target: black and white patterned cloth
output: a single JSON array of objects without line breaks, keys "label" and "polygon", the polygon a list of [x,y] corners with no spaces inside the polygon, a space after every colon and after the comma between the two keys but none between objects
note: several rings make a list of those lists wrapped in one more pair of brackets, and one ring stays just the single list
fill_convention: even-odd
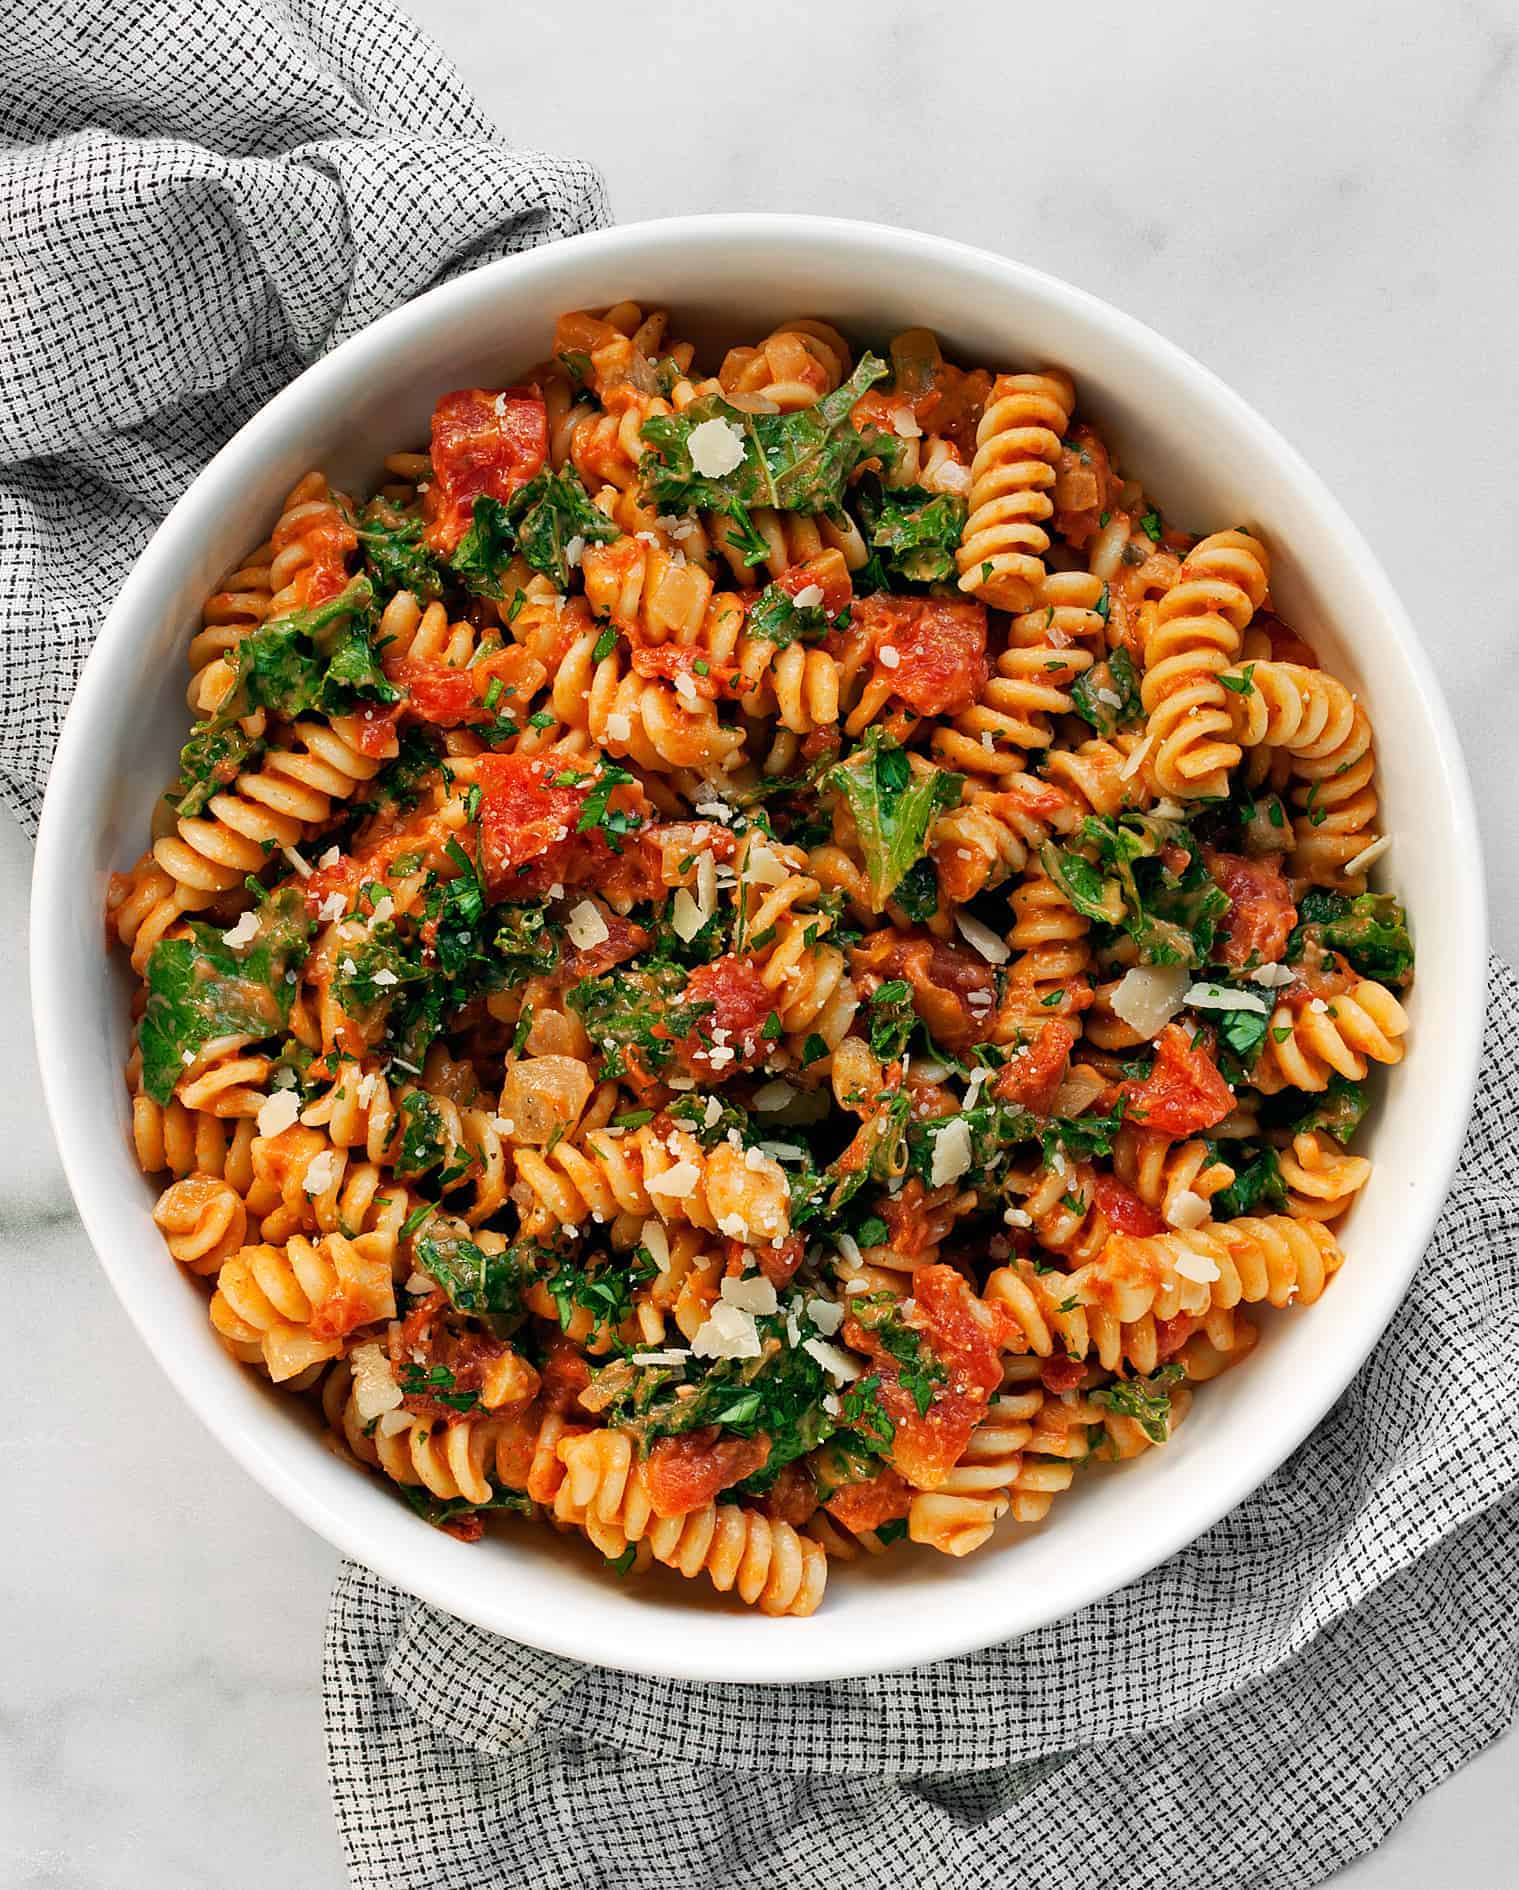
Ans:
[{"label": "black and white patterned cloth", "polygon": [[[1115,1597],[1017,1643],[907,1674],[780,1690],[696,1685],[593,1670],[479,1633],[347,1567],[333,1599],[324,1671],[328,1745],[337,1815],[354,1883],[368,1890],[752,1890],[768,1884],[871,1890],[1057,1883],[1065,1890],[1309,1885],[1376,1841],[1416,1798],[1504,1729],[1515,1711],[1519,1611],[1519,986],[1494,964],[1483,1081],[1460,1178],[1414,1287],[1384,1341],[1318,1432],[1267,1485],[1190,1549]],[[600,180],[581,163],[508,148],[435,50],[379,0],[50,0],[9,12],[0,84],[0,794],[31,826],[59,722],[100,617],[153,527],[208,456],[303,364],[407,297],[460,269],[606,220]]]},{"label": "black and white patterned cloth", "polygon": [[609,213],[600,176],[576,159],[512,149],[479,110],[448,61],[384,0],[8,0],[0,49],[0,798],[33,831],[57,731],[103,613],[155,526],[208,458],[308,362],[422,290],[486,261],[606,223]]}]

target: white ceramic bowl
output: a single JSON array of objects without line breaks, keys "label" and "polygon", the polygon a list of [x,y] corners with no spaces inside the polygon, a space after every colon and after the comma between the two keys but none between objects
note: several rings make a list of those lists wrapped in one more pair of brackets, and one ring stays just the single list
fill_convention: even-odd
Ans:
[{"label": "white ceramic bowl", "polygon": [[[32,993],[45,1094],[84,1226],[130,1316],[194,1412],[269,1491],[339,1548],[415,1594],[481,1626],[589,1662],[708,1680],[783,1682],[836,1677],[944,1657],[1021,1633],[1112,1592],[1172,1554],[1245,1497],[1304,1437],[1343,1388],[1389,1320],[1429,1235],[1457,1157],[1474,1081],[1483,1000],[1485,925],[1477,830],[1467,777],[1439,686],[1388,580],[1339,505],[1278,435],[1209,372],[1137,322],[1079,290],[1007,260],[939,239],[865,224],[787,216],[720,216],[650,223],[591,235],[492,265],[415,300],[320,361],[246,426],[189,488],[143,554],[106,619],[68,717],[49,785],[33,884]],[[1367,701],[1376,726],[1384,815],[1395,842],[1384,871],[1410,904],[1420,952],[1408,1058],[1387,1080],[1368,1141],[1377,1169],[1346,1228],[1347,1265],[1324,1300],[1306,1313],[1272,1320],[1256,1357],[1201,1394],[1173,1444],[1117,1471],[1085,1475],[1037,1532],[1010,1529],[965,1562],[907,1552],[836,1572],[823,1608],[810,1620],[764,1620],[672,1575],[620,1583],[546,1530],[507,1526],[471,1547],[425,1527],[381,1483],[333,1457],[286,1398],[228,1359],[213,1339],[201,1290],[170,1263],[149,1214],[155,1191],[133,1164],[121,1067],[128,1048],[126,975],[105,953],[100,918],[107,874],[136,857],[184,731],[185,643],[212,582],[266,532],[287,489],[313,465],[347,488],[374,482],[383,453],[424,440],[435,397],[458,384],[501,384],[544,355],[557,313],[625,298],[675,308],[677,332],[714,347],[761,334],[774,319],[816,312],[877,343],[908,324],[935,328],[951,357],[999,367],[1058,362],[1075,374],[1079,401],[1173,519],[1201,532],[1248,519],[1265,532],[1279,609]]]}]

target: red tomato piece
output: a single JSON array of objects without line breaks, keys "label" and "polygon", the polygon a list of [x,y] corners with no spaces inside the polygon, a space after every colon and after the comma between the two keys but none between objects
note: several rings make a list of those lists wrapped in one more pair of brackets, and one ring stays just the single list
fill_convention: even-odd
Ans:
[{"label": "red tomato piece", "polygon": [[444,556],[451,555],[472,523],[474,500],[484,495],[503,502],[544,468],[548,451],[547,417],[543,399],[537,387],[517,387],[498,392],[477,388],[458,389],[443,396],[433,413],[431,446],[432,476],[422,502],[429,548]]},{"label": "red tomato piece", "polygon": [[541,1368],[541,1398],[546,1409],[562,1414],[578,1407],[579,1394],[589,1386],[591,1370],[586,1359],[576,1346],[559,1332],[547,1341],[544,1363]]},{"label": "red tomato piece", "polygon": [[908,1515],[913,1491],[898,1471],[888,1465],[870,1479],[841,1486],[835,1490],[824,1505],[825,1509],[851,1533],[861,1534],[873,1531],[885,1523]]},{"label": "red tomato piece", "polygon": [[271,536],[271,546],[277,554],[299,540],[308,553],[308,560],[291,580],[292,608],[306,608],[322,602],[344,591],[349,581],[347,559],[357,548],[357,533],[334,511],[312,522],[305,507],[297,507],[289,518],[280,520]]},{"label": "red tomato piece", "polygon": [[1174,1139],[1199,1132],[1222,1120],[1234,1106],[1233,1091],[1220,1073],[1204,1038],[1194,1045],[1180,1025],[1168,1024],[1156,1040],[1156,1059],[1150,1075],[1142,1080],[1128,1079],[1119,1086],[1128,1106],[1129,1120]]},{"label": "red tomato piece", "polygon": [[721,1080],[761,1058],[766,1047],[760,1031],[774,1008],[774,1000],[755,962],[732,952],[691,970],[682,1001],[712,1005],[679,1047],[678,1054],[690,1072],[710,1080]]},{"label": "red tomato piece", "polygon": [[1045,1021],[1032,1042],[1016,1051],[998,1074],[992,1086],[993,1092],[1000,1100],[1021,1106],[1039,1114],[1051,1114],[1056,1093],[1066,1073],[1070,1052],[1078,1036],[1076,1028],[1063,1020]]},{"label": "red tomato piece", "polygon": [[1040,1380],[1045,1390],[1057,1396],[1078,1386],[1085,1376],[1087,1368],[1085,1361],[1062,1356],[1053,1356],[1042,1361],[1040,1368]]},{"label": "red tomato piece", "polygon": [[737,667],[711,658],[699,647],[673,644],[648,645],[632,641],[630,652],[632,666],[637,673],[647,678],[665,680],[674,684],[679,676],[689,677],[693,695],[710,700],[735,698],[744,693],[743,680]]},{"label": "red tomato piece", "polygon": [[1002,1376],[1000,1346],[1009,1331],[1006,1317],[980,1300],[955,1268],[938,1264],[918,1268],[912,1275],[912,1310],[903,1321],[921,1334],[926,1359],[937,1359],[944,1371],[943,1381],[934,1383],[932,1400],[926,1413],[920,1412],[914,1394],[901,1383],[901,1365],[877,1334],[848,1317],[843,1328],[845,1344],[872,1357],[872,1372],[880,1378],[879,1402],[896,1427],[890,1461],[913,1486],[922,1489],[938,1488],[961,1455]]},{"label": "red tomato piece", "polygon": [[1220,926],[1222,961],[1233,967],[1280,962],[1297,917],[1290,887],[1282,874],[1279,855],[1254,858],[1204,847],[1204,860],[1215,883],[1230,897],[1231,905]]},{"label": "red tomato piece", "polygon": [[646,930],[624,917],[609,911],[602,914],[607,931],[607,939],[586,948],[578,947],[566,938],[561,943],[560,976],[566,984],[597,975],[634,957],[652,943],[652,937]]},{"label": "red tomato piece", "polygon": [[793,598],[814,585],[822,591],[821,608],[830,621],[850,605],[853,599],[852,579],[841,553],[836,550],[829,550],[801,564],[790,567],[775,579],[776,586]]},{"label": "red tomato piece", "polygon": [[[866,633],[876,663],[875,676],[888,684],[894,695],[920,715],[957,714],[975,702],[989,678],[986,607],[976,602],[875,595],[859,600],[851,612],[851,625]],[[882,657],[887,651],[895,653],[896,663]]]},{"label": "red tomato piece", "polygon": [[683,1516],[713,1500],[717,1493],[762,1468],[770,1453],[769,1439],[762,1435],[751,1438],[721,1437],[710,1429],[657,1440],[643,1463],[644,1480],[654,1512],[661,1517]]},{"label": "red tomato piece", "polygon": [[1091,1177],[1090,1187],[1093,1198],[1112,1229],[1142,1238],[1169,1232],[1168,1224],[1132,1190],[1115,1176],[1098,1172]]},{"label": "red tomato piece", "polygon": [[510,874],[571,841],[592,778],[587,774],[576,784],[558,782],[559,770],[552,764],[531,756],[488,754],[478,759],[476,779],[482,790],[480,809],[484,867],[492,891],[498,893]]},{"label": "red tomato piece", "polygon": [[855,973],[872,973],[879,982],[902,978],[912,986],[914,1006],[935,1042],[954,1052],[986,1038],[998,998],[994,969],[976,954],[921,932],[908,932],[888,928],[869,936],[852,955]]}]

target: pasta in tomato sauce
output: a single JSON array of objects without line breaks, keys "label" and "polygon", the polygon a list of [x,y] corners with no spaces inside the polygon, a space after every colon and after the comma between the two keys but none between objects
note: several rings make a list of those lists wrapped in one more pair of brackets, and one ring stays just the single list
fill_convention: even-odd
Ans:
[{"label": "pasta in tomato sauce", "polygon": [[922,328],[864,353],[826,319],[790,320],[704,369],[661,312],[626,304],[562,317],[548,359],[511,386],[446,391],[426,443],[404,442],[361,500],[312,470],[211,595],[189,648],[191,729],[146,850],[110,887],[109,928],[140,980],[128,1077],[137,1158],[163,1190],[154,1216],[232,1357],[317,1405],[341,1448],[443,1529],[472,1540],[499,1509],[577,1533],[620,1574],[670,1567],[774,1615],[812,1613],[834,1562],[916,1545],[956,1557],[1043,1519],[1085,1466],[1162,1447],[1200,1385],[1249,1354],[1263,1319],[1330,1291],[1344,1258],[1336,1230],[1372,1171],[1353,1143],[1374,1066],[1402,1059],[1413,954],[1403,907],[1366,883],[1379,855],[1372,727],[1364,709],[1273,610],[1267,542],[1244,525],[1194,538],[1119,466],[1058,364],[954,364]]}]

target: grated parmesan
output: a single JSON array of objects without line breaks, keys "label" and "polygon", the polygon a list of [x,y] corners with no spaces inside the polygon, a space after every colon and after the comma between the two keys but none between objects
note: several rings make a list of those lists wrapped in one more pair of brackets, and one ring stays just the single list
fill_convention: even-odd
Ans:
[{"label": "grated parmesan", "polygon": [[1186,1190],[1178,1193],[1165,1204],[1165,1219],[1172,1227],[1183,1230],[1191,1230],[1201,1225],[1210,1215],[1209,1205],[1206,1199],[1192,1190]]},{"label": "grated parmesan", "polygon": [[258,922],[256,913],[251,910],[241,915],[234,925],[222,935],[224,944],[235,949],[250,944],[258,933]]},{"label": "grated parmesan", "polygon": [[820,607],[825,599],[822,587],[814,583],[806,586],[794,594],[792,601],[796,609],[803,610]]},{"label": "grated parmesan", "polygon": [[1199,1284],[1212,1284],[1220,1279],[1220,1271],[1216,1263],[1209,1255],[1193,1248],[1186,1248],[1174,1263],[1174,1270],[1180,1277]]},{"label": "grated parmesan", "polygon": [[1109,1002],[1114,1015],[1145,1039],[1153,1038],[1182,1006],[1190,975],[1185,967],[1137,966],[1127,971],[1114,989]]},{"label": "grated parmesan", "polygon": [[1265,1015],[1270,1008],[1265,999],[1250,993],[1232,991],[1213,982],[1200,982],[1191,985],[1185,992],[1184,1003],[1192,1009],[1242,1010]]},{"label": "grated parmesan", "polygon": [[566,931],[572,943],[579,949],[583,950],[605,942],[609,936],[609,929],[601,913],[591,901],[587,899],[577,904],[569,914],[566,923]]},{"label": "grated parmesan", "polygon": [[864,1365],[842,1349],[821,1338],[812,1337],[804,1341],[802,1349],[839,1382],[850,1382],[861,1376],[864,1370]]},{"label": "grated parmesan", "polygon": [[726,1303],[753,1314],[771,1314],[779,1310],[779,1304],[773,1284],[760,1273],[743,1277],[725,1276],[720,1288],[720,1297]]},{"label": "grated parmesan", "polygon": [[954,1117],[939,1128],[934,1141],[930,1180],[933,1187],[943,1186],[969,1171],[973,1157],[969,1125],[960,1117]]},{"label": "grated parmesan", "polygon": [[295,1123],[299,1115],[299,1099],[295,1088],[277,1090],[267,1098],[258,1111],[257,1124],[259,1136],[269,1138],[278,1135]]},{"label": "grated parmesan", "polygon": [[313,1197],[326,1193],[336,1182],[340,1173],[340,1159],[336,1150],[326,1149],[318,1153],[308,1164],[302,1181],[303,1193]]}]

